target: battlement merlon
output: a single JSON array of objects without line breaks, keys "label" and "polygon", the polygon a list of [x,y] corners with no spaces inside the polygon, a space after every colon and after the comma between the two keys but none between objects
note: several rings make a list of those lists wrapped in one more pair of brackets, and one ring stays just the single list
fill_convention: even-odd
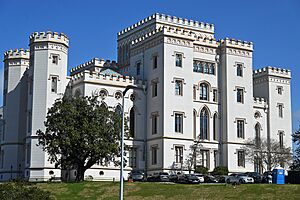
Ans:
[{"label": "battlement merlon", "polygon": [[[155,23],[161,24],[162,26],[165,25],[177,26],[194,30],[211,34],[214,34],[214,25],[212,24],[200,22],[192,20],[185,19],[174,16],[173,16],[157,13],[154,14],[138,22],[131,26],[126,28],[119,32],[118,33],[118,39],[125,37],[130,34],[142,29],[147,26],[147,27]],[[158,26],[154,29],[159,28]]]},{"label": "battlement merlon", "polygon": [[21,49],[19,49],[9,50],[4,53],[4,61],[11,59],[24,59],[29,60],[30,56],[30,52],[29,49],[24,50],[22,47]]},{"label": "battlement merlon", "polygon": [[144,88],[147,84],[146,85],[146,81],[133,79],[135,78],[134,77],[126,76],[120,76],[104,74],[95,72],[90,72],[89,70],[85,70],[72,76],[71,77],[71,85],[75,85],[79,84],[83,82],[90,83],[94,83],[98,84],[109,85],[120,87],[124,87],[124,88],[129,85],[135,85],[140,88]]},{"label": "battlement merlon", "polygon": [[46,31],[48,32],[35,32],[30,35],[30,44],[34,43],[45,42],[50,42],[63,44],[67,47],[69,47],[69,39],[64,33],[60,33],[60,34],[57,32]]},{"label": "battlement merlon", "polygon": [[274,67],[269,66],[267,67],[266,67],[256,70],[253,71],[253,78],[257,78],[263,76],[275,76],[288,79],[291,79],[291,70],[285,69]]},{"label": "battlement merlon", "polygon": [[219,42],[221,47],[225,47],[226,49],[226,47],[239,49],[251,51],[252,53],[253,49],[253,43],[251,42],[238,40],[230,38],[226,38],[218,41]]},{"label": "battlement merlon", "polygon": [[112,61],[108,60],[104,61],[104,59],[95,58],[91,59],[91,60],[77,66],[71,69],[70,72],[71,76],[72,76],[80,72],[91,69],[100,68],[104,68],[108,67],[113,68],[117,68],[117,63],[116,61]]},{"label": "battlement merlon", "polygon": [[268,103],[266,99],[259,97],[254,97],[253,105],[254,107],[263,108],[268,108]]}]

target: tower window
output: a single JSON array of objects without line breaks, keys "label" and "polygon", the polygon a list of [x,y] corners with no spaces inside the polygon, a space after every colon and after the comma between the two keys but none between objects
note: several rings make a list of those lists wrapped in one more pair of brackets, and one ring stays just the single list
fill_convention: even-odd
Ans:
[{"label": "tower window", "polygon": [[241,167],[245,167],[245,152],[243,150],[239,150],[238,152],[237,150],[238,160],[238,166]]},{"label": "tower window", "polygon": [[152,82],[152,97],[156,97],[157,95],[157,82]]},{"label": "tower window", "polygon": [[176,67],[182,67],[182,56],[183,58],[182,54],[178,54],[178,53],[174,56],[176,56],[176,60],[175,63]]},{"label": "tower window", "polygon": [[135,148],[130,148],[129,153],[129,157],[128,161],[129,167],[135,168],[136,167],[137,155],[137,149]]},{"label": "tower window", "polygon": [[213,101],[215,102],[219,101],[217,99],[217,90],[215,88],[213,91]]},{"label": "tower window", "polygon": [[238,76],[242,77],[243,75],[243,65],[241,64],[237,64],[237,76]]},{"label": "tower window", "polygon": [[183,85],[181,80],[175,80],[175,95],[179,95],[182,96],[183,94],[182,85]]},{"label": "tower window", "polygon": [[279,133],[279,145],[282,150],[283,147],[283,136],[284,134],[281,130]]},{"label": "tower window", "polygon": [[52,55],[52,63],[58,65],[58,61],[59,59],[58,55]]},{"label": "tower window", "polygon": [[158,126],[158,115],[156,114],[152,114],[152,134],[157,134],[158,130],[157,132]]},{"label": "tower window", "polygon": [[151,155],[152,165],[156,165],[157,163],[157,150],[158,150],[157,146],[153,146],[152,148],[151,146]]},{"label": "tower window", "polygon": [[183,147],[176,146],[175,149],[175,162],[178,163],[182,163],[183,161]]},{"label": "tower window", "polygon": [[283,106],[284,105],[280,104],[278,106],[279,117],[282,118],[283,118]]},{"label": "tower window", "polygon": [[204,83],[201,83],[200,86],[200,100],[208,100],[208,85]]},{"label": "tower window", "polygon": [[58,77],[51,77],[51,92],[53,93],[57,93],[57,85]]},{"label": "tower window", "polygon": [[156,69],[158,65],[158,56],[153,56],[153,69]]},{"label": "tower window", "polygon": [[237,120],[237,137],[240,138],[244,138],[244,124],[245,124],[244,120]]},{"label": "tower window", "polygon": [[244,101],[244,93],[243,89],[237,89],[237,102],[239,103],[243,103]]},{"label": "tower window", "polygon": [[140,70],[141,66],[141,63],[139,61],[136,66],[136,75],[140,75],[140,72],[141,68]]},{"label": "tower window", "polygon": [[279,95],[282,95],[283,88],[279,86],[277,87],[277,91]]},{"label": "tower window", "polygon": [[183,133],[183,114],[177,113],[175,115],[175,132],[178,133]]}]

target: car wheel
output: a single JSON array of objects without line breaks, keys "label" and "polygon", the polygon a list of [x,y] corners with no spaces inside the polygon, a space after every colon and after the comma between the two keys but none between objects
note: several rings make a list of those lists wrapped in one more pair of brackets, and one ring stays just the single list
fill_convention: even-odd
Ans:
[{"label": "car wheel", "polygon": [[230,184],[230,180],[228,178],[226,181],[227,184]]}]

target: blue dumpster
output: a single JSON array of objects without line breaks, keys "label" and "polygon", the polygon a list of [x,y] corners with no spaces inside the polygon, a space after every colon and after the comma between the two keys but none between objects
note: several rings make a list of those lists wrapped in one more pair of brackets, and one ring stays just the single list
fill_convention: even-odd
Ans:
[{"label": "blue dumpster", "polygon": [[277,168],[273,169],[273,171],[272,182],[276,184],[285,184],[285,176],[284,169],[275,169]]}]

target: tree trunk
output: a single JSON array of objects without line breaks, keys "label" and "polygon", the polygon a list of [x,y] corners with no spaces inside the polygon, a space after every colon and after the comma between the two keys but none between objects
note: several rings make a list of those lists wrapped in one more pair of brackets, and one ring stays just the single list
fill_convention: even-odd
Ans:
[{"label": "tree trunk", "polygon": [[77,167],[76,181],[79,182],[84,180],[84,174],[86,170],[83,166],[81,166]]}]

